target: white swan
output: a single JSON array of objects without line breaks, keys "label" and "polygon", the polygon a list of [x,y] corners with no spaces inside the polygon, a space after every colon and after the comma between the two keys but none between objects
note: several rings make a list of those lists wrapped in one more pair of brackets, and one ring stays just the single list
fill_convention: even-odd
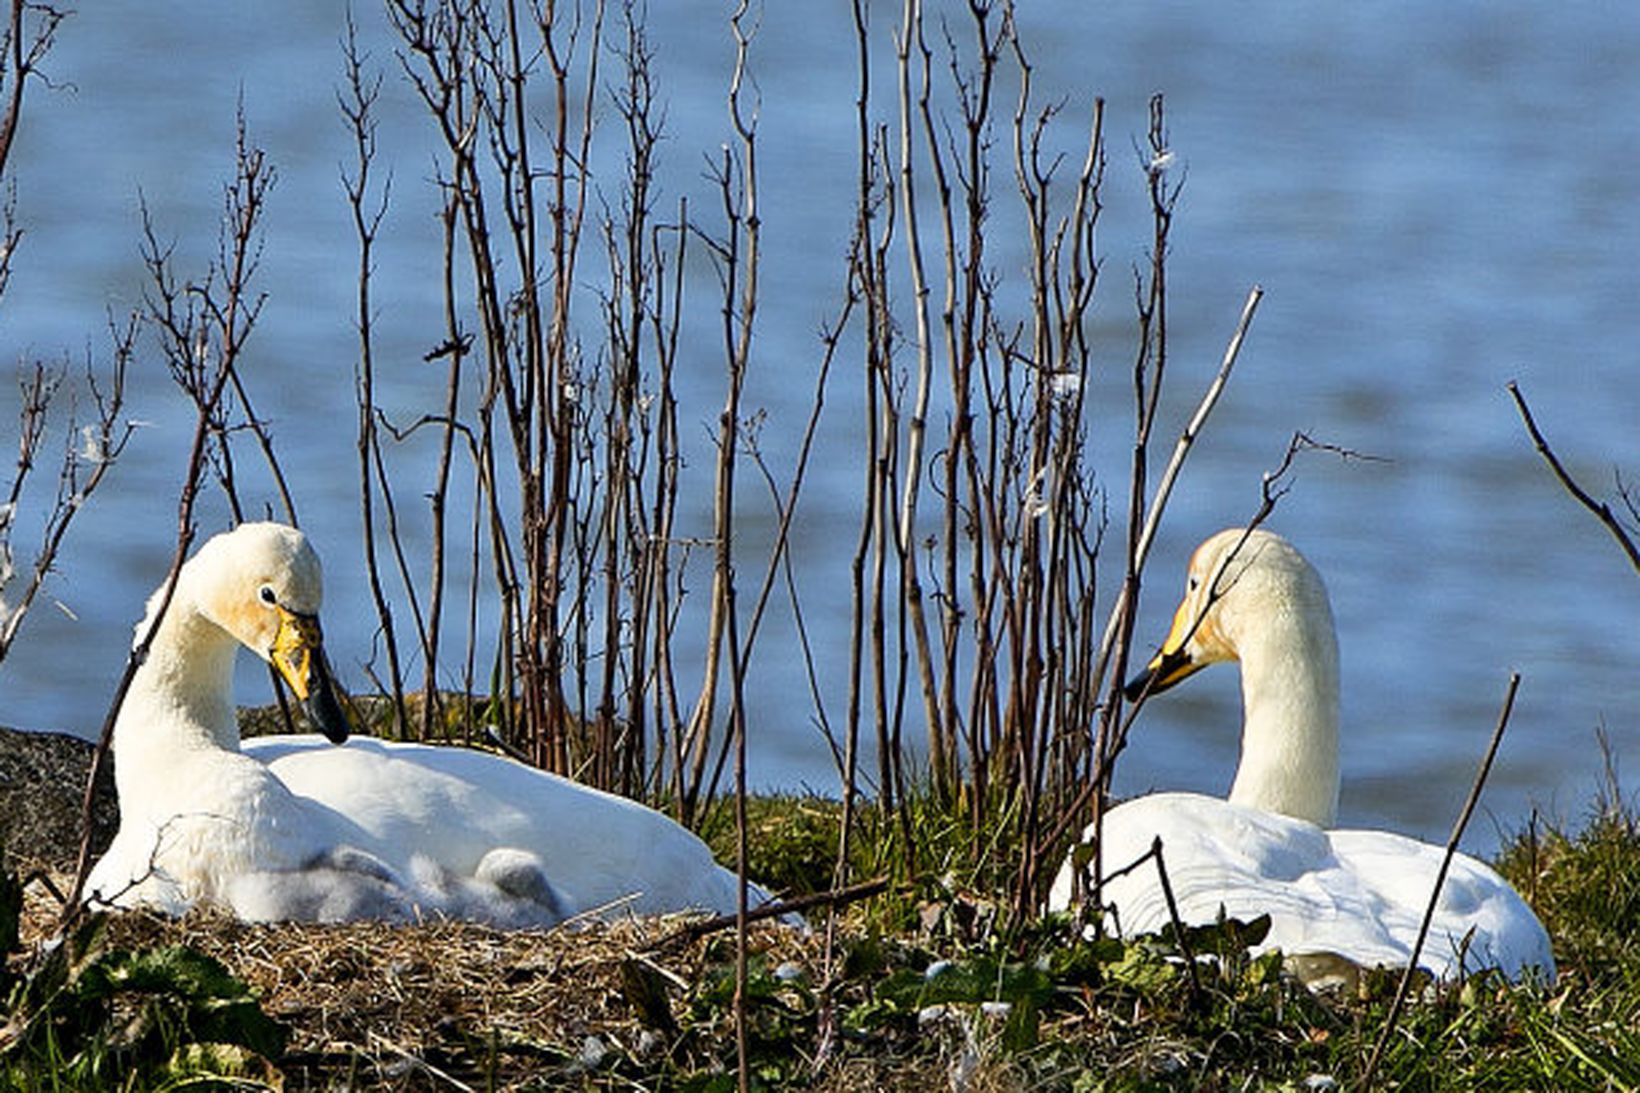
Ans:
[{"label": "white swan", "polygon": [[[1261,947],[1291,954],[1337,954],[1365,966],[1406,966],[1445,849],[1379,830],[1333,830],[1338,793],[1338,653],[1331,609],[1320,575],[1287,541],[1269,531],[1229,529],[1203,542],[1190,561],[1186,594],[1160,653],[1128,688],[1130,699],[1165,689],[1212,662],[1240,661],[1244,714],[1240,761],[1228,801],[1189,793],[1157,793],[1121,803],[1103,818],[1102,869],[1108,874],[1141,857],[1160,835],[1166,867],[1183,922],[1212,923],[1220,911],[1245,920],[1269,912],[1273,925]],[[1441,979],[1496,966],[1514,979],[1533,972],[1554,978],[1554,962],[1547,932],[1519,895],[1490,867],[1461,853],[1453,859],[1419,963]],[[1148,865],[1103,884],[1102,895],[1122,933],[1133,935],[1164,929],[1170,919],[1154,866]],[[1049,907],[1064,909],[1072,903],[1073,867],[1068,860],[1054,881]]]},{"label": "white swan", "polygon": [[[118,834],[87,880],[88,899],[124,906],[147,905],[175,914],[200,901],[224,905],[243,918],[335,921],[358,918],[410,919],[430,913],[507,925],[550,925],[573,913],[734,912],[738,884],[697,837],[654,810],[492,754],[353,737],[335,697],[320,640],[321,570],[303,533],[278,524],[253,522],[209,540],[185,566],[150,653],[135,677],[114,729],[115,776],[122,821]],[[231,699],[232,663],[242,643],[278,668],[326,736],[255,739],[241,747]],[[754,906],[767,897],[755,887],[749,895]]]}]

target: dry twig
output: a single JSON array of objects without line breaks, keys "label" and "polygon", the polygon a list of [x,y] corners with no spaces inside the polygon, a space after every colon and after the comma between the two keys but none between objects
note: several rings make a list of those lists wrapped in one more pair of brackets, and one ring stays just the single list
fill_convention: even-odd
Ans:
[{"label": "dry twig", "polygon": [[1617,541],[1636,571],[1640,573],[1640,548],[1616,516],[1609,504],[1595,499],[1574,480],[1558,458],[1539,429],[1517,384],[1511,380],[1507,386],[1536,449],[1549,466],[1562,486],[1585,508],[1595,515]]},{"label": "dry twig", "polygon": [[1491,767],[1509,720],[1520,681],[1519,672],[1511,674],[1502,707],[1487,748],[1478,768],[1469,793],[1452,829],[1415,941],[1399,983],[1395,997],[1363,1074],[1358,1084],[1362,1090],[1370,1089],[1380,1061],[1394,1031],[1412,982],[1418,972],[1418,959],[1426,940],[1450,864],[1487,780]]}]

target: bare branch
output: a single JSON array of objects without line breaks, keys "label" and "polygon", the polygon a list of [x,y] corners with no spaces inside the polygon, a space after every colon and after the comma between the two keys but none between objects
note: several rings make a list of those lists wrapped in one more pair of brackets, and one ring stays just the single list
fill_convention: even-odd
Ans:
[{"label": "bare branch", "polygon": [[[6,74],[10,79],[10,85],[6,88],[4,113],[0,117],[0,173],[4,172],[21,117],[22,99],[28,77],[37,74],[39,64],[53,45],[57,29],[70,12],[49,5],[28,0],[12,0],[3,40]],[[35,17],[31,34],[25,24],[30,13]]]},{"label": "bare branch", "polygon": [[[1511,380],[1507,386],[1536,449],[1546,462],[1562,486],[1585,508],[1592,513],[1617,541],[1636,571],[1640,573],[1640,548],[1613,512],[1609,504],[1595,499],[1574,480],[1558,458],[1539,429],[1517,384]],[[1620,491],[1631,514],[1635,512],[1634,501],[1620,485]]]}]

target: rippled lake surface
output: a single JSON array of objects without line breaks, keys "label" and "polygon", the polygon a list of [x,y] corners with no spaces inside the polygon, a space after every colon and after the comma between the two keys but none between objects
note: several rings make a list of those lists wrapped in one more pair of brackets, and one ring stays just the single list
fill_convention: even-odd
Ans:
[{"label": "rippled lake surface", "polygon": [[[1443,837],[1467,787],[1513,669],[1524,676],[1519,701],[1470,844],[1485,851],[1535,809],[1575,821],[1601,783],[1603,730],[1620,772],[1640,757],[1640,584],[1613,543],[1552,481],[1525,437],[1504,385],[1517,379],[1571,470],[1602,495],[1640,467],[1640,9],[1627,6],[1034,3],[1019,13],[1039,92],[1077,119],[1104,96],[1110,165],[1101,242],[1106,276],[1091,328],[1099,361],[1089,438],[1096,464],[1120,481],[1128,432],[1123,386],[1133,338],[1130,270],[1143,259],[1148,230],[1137,153],[1152,92],[1165,92],[1180,199],[1171,268],[1172,389],[1165,424],[1176,430],[1213,371],[1250,286],[1267,291],[1235,376],[1176,494],[1141,608],[1141,642],[1161,640],[1193,545],[1251,512],[1295,430],[1378,459],[1305,458],[1273,521],[1323,570],[1334,598],[1344,658],[1344,823]],[[363,688],[375,630],[358,549],[353,386],[356,252],[339,178],[352,153],[335,102],[341,78],[339,5],[314,3],[96,3],[67,20],[45,66],[52,85],[32,84],[12,168],[22,239],[0,312],[0,353],[17,363],[105,356],[104,320],[141,304],[140,203],[186,269],[201,271],[215,252],[223,186],[231,172],[236,103],[276,169],[258,284],[267,297],[245,366],[328,569],[327,639],[342,677]],[[759,102],[765,265],[749,400],[769,411],[768,438],[799,431],[820,350],[816,332],[837,308],[853,198],[855,53],[847,4],[770,4],[762,14],[750,62]],[[0,673],[0,722],[92,734],[102,719],[137,614],[168,562],[190,417],[149,342],[133,369],[130,415],[149,423],[76,525],[42,602]],[[378,168],[394,177],[374,281],[383,402],[406,415],[437,388],[420,356],[440,339],[433,133],[398,72],[385,20],[374,8],[357,12],[363,44],[384,74]],[[703,165],[730,136],[724,100],[732,50],[724,5],[654,3],[648,20],[666,118],[661,205],[714,200]],[[793,551],[832,710],[844,702],[847,566],[857,522],[858,383],[851,376],[829,392],[823,462],[811,482]],[[1119,789],[1225,789],[1235,762],[1240,698],[1227,666],[1148,706],[1119,775]],[[774,621],[753,670],[754,782],[832,791],[837,779],[807,703],[788,622]],[[684,424],[702,435],[717,410],[721,353],[705,340],[701,376],[686,378]],[[878,10],[875,49],[890,57],[892,12]],[[243,672],[241,698],[260,702],[266,683]],[[895,107],[883,80],[874,113],[890,121]],[[687,515],[707,534],[707,503],[698,499]],[[215,501],[200,514],[206,531],[225,520]]]}]

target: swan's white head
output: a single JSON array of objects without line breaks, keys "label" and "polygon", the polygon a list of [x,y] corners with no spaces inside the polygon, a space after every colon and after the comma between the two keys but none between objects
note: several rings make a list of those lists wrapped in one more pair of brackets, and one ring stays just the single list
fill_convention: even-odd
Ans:
[{"label": "swan's white head", "polygon": [[302,531],[272,522],[247,523],[212,538],[186,563],[179,579],[178,592],[200,614],[274,666],[304,706],[311,720],[333,743],[345,742],[350,728],[336,696],[324,652],[318,614],[324,596],[320,561]]},{"label": "swan's white head", "polygon": [[1160,650],[1141,675],[1126,686],[1129,699],[1165,690],[1210,664],[1241,659],[1241,648],[1254,644],[1273,627],[1334,630],[1329,600],[1319,573],[1290,543],[1275,533],[1259,529],[1229,528],[1214,535],[1198,546],[1189,563],[1185,596],[1176,610],[1170,631]]},{"label": "swan's white head", "polygon": [[1333,821],[1338,793],[1338,653],[1330,602],[1320,575],[1292,545],[1273,532],[1233,528],[1215,534],[1198,547],[1189,565],[1186,591],[1163,646],[1144,671],[1127,685],[1126,694],[1133,700],[1165,690],[1211,663],[1240,661],[1245,712],[1241,761],[1230,800],[1328,825]]}]

